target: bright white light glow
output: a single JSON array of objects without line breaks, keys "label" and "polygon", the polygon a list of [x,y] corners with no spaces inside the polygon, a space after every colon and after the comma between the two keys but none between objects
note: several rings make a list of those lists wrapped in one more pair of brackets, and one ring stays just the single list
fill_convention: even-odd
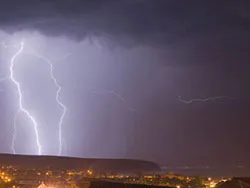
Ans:
[{"label": "bright white light glow", "polygon": [[[9,68],[10,72],[10,78],[16,87],[18,93],[19,99],[18,104],[19,102],[19,108],[15,117],[14,123],[16,123],[16,116],[20,113],[24,113],[27,117],[32,123],[34,128],[36,140],[37,150],[37,154],[40,155],[42,154],[42,149],[39,138],[38,125],[35,119],[28,110],[24,108],[23,103],[23,97],[21,87],[19,83],[15,78],[14,73],[14,65],[16,61],[16,60],[22,53],[24,49],[24,42],[21,42],[20,46],[17,52],[13,55],[11,59],[11,63]],[[16,129],[14,134],[12,144],[12,149],[14,154],[16,153],[14,144],[15,144]],[[14,125],[14,128],[16,128],[16,125]]]},{"label": "bright white light glow", "polygon": [[[57,89],[56,95],[56,99],[55,99],[57,103],[62,109],[62,113],[60,117],[58,126],[59,136],[59,148],[58,155],[61,155],[62,151],[62,133],[62,128],[63,120],[67,110],[67,108],[62,102],[59,97],[59,95],[62,89],[54,75],[54,70],[52,62],[46,58],[47,57],[42,56],[36,52],[34,52],[34,54],[37,58],[41,59],[47,63],[49,65],[50,69],[50,75]],[[66,57],[69,55],[65,54],[68,55],[64,57]]]},{"label": "bright white light glow", "polygon": [[[58,82],[54,75],[54,68],[52,62],[47,58],[41,55],[35,51],[29,46],[24,42],[22,42],[18,45],[7,45],[4,43],[3,47],[5,48],[9,48],[11,47],[17,49],[16,53],[11,57],[9,69],[9,76],[1,78],[0,77],[0,82],[5,82],[3,81],[10,80],[16,87],[16,88],[18,95],[18,109],[14,117],[14,127],[12,140],[11,145],[11,147],[13,154],[16,154],[15,143],[16,145],[17,127],[17,120],[18,116],[22,113],[30,120],[33,126],[35,133],[36,144],[37,150],[36,154],[41,155],[42,153],[42,147],[40,141],[39,135],[38,124],[36,121],[34,116],[24,107],[23,100],[23,95],[22,88],[18,80],[16,79],[15,74],[14,67],[15,69],[15,63],[19,62],[18,61],[17,58],[22,55],[22,54],[27,53],[34,56],[39,59],[40,59],[48,64],[50,72],[50,76],[56,88],[57,88],[56,93],[55,99],[57,103],[61,108],[62,112],[59,119],[58,128],[58,138],[59,144],[58,155],[62,154],[63,141],[62,136],[62,126],[65,114],[66,114],[67,108],[60,99],[59,95],[62,89],[62,88]],[[58,60],[64,59],[71,55],[71,53],[66,53],[65,55],[60,58],[56,59]],[[27,47],[29,47],[28,51]]]}]

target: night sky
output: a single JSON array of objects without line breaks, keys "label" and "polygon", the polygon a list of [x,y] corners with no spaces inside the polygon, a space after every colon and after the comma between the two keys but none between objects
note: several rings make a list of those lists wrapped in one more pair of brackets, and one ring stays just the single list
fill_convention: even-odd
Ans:
[{"label": "night sky", "polygon": [[[238,0],[181,0],[60,0],[2,0],[0,7],[0,44],[17,44],[24,38],[29,49],[35,49],[53,62],[55,75],[62,88],[60,98],[68,108],[63,125],[63,155],[80,157],[135,158],[150,160],[163,165],[214,166],[250,166],[250,135],[250,2]],[[56,155],[58,147],[58,131],[57,126],[61,111],[55,101],[55,87],[49,76],[48,65],[27,52],[19,57],[15,67],[15,73],[22,86],[25,107],[36,117],[40,130],[43,154]],[[11,153],[10,145],[13,133],[13,120],[17,107],[17,92],[11,81],[0,82],[0,152]],[[23,115],[18,115],[17,125],[17,153],[34,154],[34,135],[31,124]],[[0,49],[0,77],[8,76],[10,58],[16,52],[16,48],[7,49],[2,45]],[[226,97],[204,102],[198,101],[188,104],[179,101],[179,95],[183,100],[201,99],[220,96]],[[61,59],[67,53],[71,54]]]}]

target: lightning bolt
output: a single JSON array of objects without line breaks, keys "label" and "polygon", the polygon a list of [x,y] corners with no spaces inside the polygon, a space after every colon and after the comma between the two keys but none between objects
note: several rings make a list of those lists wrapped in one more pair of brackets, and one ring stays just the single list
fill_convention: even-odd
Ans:
[{"label": "lightning bolt", "polygon": [[103,90],[99,91],[95,90],[90,91],[95,94],[109,94],[114,96],[120,100],[126,107],[129,111],[136,112],[136,110],[130,106],[129,106],[124,97],[122,97],[122,95],[117,92],[113,90]]},{"label": "lightning bolt", "polygon": [[225,96],[218,96],[214,97],[202,98],[196,98],[188,100],[185,100],[180,97],[182,96],[179,96],[178,99],[179,101],[186,104],[190,104],[196,102],[207,102],[216,100],[225,99],[232,100],[236,98]]},{"label": "lightning bolt", "polygon": [[24,42],[21,42],[20,46],[16,53],[12,56],[11,61],[10,68],[9,66],[10,74],[10,78],[16,87],[18,93],[19,99],[18,104],[19,102],[19,108],[16,114],[15,113],[14,128],[14,132],[12,144],[12,149],[14,154],[16,153],[14,143],[15,145],[16,133],[16,119],[18,114],[22,112],[23,113],[27,116],[27,117],[32,123],[34,128],[36,139],[36,143],[38,151],[38,155],[41,155],[42,151],[41,145],[40,143],[39,136],[38,125],[35,119],[30,113],[28,110],[23,107],[23,97],[20,84],[19,83],[15,78],[14,73],[14,65],[16,61],[17,57],[21,55],[24,49]]},{"label": "lightning bolt", "polygon": [[[58,127],[59,133],[59,148],[58,155],[60,156],[62,153],[63,142],[62,135],[62,126],[63,122],[67,109],[67,108],[60,99],[59,96],[61,92],[62,88],[58,82],[55,76],[54,75],[54,68],[52,62],[50,60],[36,52],[37,51],[32,50],[34,55],[39,59],[41,59],[46,62],[49,66],[50,70],[50,76],[54,83],[57,89],[56,94],[56,101],[58,105],[62,108],[62,113],[60,117]],[[72,54],[66,54],[64,58],[68,57],[68,56]]]},{"label": "lightning bolt", "polygon": [[[15,46],[13,47],[18,47],[18,51],[12,56],[11,61],[10,72],[10,76],[6,77],[0,78],[0,82],[3,82],[9,79],[15,84],[18,92],[19,98],[19,108],[15,115],[14,120],[14,130],[11,148],[14,154],[16,153],[15,148],[16,137],[17,131],[16,121],[19,113],[22,112],[31,120],[33,124],[35,129],[36,141],[38,149],[38,153],[40,156],[42,152],[41,149],[41,145],[39,141],[39,137],[38,126],[35,120],[32,116],[28,111],[28,110],[24,108],[22,102],[22,98],[23,98],[20,85],[14,76],[14,72],[13,69],[16,58],[23,53],[24,53],[24,42],[20,43],[20,48],[19,46]],[[56,101],[58,105],[62,108],[62,113],[60,117],[58,126],[59,128],[59,148],[58,155],[61,155],[62,151],[63,144],[62,133],[62,126],[65,114],[66,114],[67,109],[65,105],[62,102],[59,97],[62,88],[54,75],[54,68],[52,63],[50,60],[36,52],[36,51],[32,50],[32,55],[36,56],[37,58],[41,59],[46,62],[49,66],[50,70],[50,76],[52,79],[57,89],[56,94]],[[67,52],[64,56],[56,59],[54,60],[57,61],[62,59],[66,59],[69,56],[73,54]],[[2,42],[2,47],[6,48],[10,47],[4,42]]]}]

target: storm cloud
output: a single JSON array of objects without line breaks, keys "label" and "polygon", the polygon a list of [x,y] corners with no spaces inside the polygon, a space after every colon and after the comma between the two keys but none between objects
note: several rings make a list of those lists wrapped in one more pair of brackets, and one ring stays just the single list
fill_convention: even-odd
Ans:
[{"label": "storm cloud", "polygon": [[[175,64],[192,64],[199,65],[205,63],[220,64],[225,65],[236,61],[239,54],[242,58],[242,63],[246,63],[249,58],[248,51],[250,40],[248,34],[250,30],[249,1],[241,1],[241,3],[234,1],[201,1],[197,0],[187,1],[159,0],[155,1],[149,0],[95,0],[89,1],[73,0],[69,1],[65,0],[25,0],[21,1],[13,0],[5,1],[1,1],[0,14],[0,28],[8,33],[23,30],[37,31],[48,36],[64,36],[80,42],[85,39],[98,38],[101,45],[111,48],[119,46],[129,48],[137,46],[148,46],[170,50],[171,55],[175,60]],[[225,59],[221,58],[221,54],[224,54]],[[178,56],[180,51],[183,57]],[[232,52],[237,54],[235,57]]]},{"label": "storm cloud", "polygon": [[222,37],[226,31],[227,35],[237,32],[248,32],[250,29],[249,11],[246,7],[250,5],[249,1],[245,1],[239,6],[240,2],[230,1],[200,1],[196,0],[188,1],[171,1],[160,0],[156,1],[148,0],[128,0],[124,1],[120,0],[95,0],[89,1],[73,0],[69,1],[65,0],[24,0],[20,1],[16,0],[2,0],[0,10],[0,27],[5,30],[14,32],[14,31],[26,29],[31,30],[36,30],[48,35],[64,35],[78,40],[82,40],[86,37],[95,36],[109,38],[127,45],[148,43],[146,44],[163,44],[168,45],[172,42],[189,38],[206,37],[218,37],[216,33]]}]

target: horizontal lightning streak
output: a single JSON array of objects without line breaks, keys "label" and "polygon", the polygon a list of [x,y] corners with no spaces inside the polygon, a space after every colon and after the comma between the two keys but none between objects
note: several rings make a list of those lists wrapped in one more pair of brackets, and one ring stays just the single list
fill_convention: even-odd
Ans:
[{"label": "horizontal lightning streak", "polygon": [[179,101],[186,104],[190,104],[196,102],[207,102],[215,100],[225,99],[232,100],[236,98],[225,96],[218,96],[214,97],[202,98],[196,98],[188,100],[185,100],[180,97],[182,96],[179,96],[178,99]]}]

